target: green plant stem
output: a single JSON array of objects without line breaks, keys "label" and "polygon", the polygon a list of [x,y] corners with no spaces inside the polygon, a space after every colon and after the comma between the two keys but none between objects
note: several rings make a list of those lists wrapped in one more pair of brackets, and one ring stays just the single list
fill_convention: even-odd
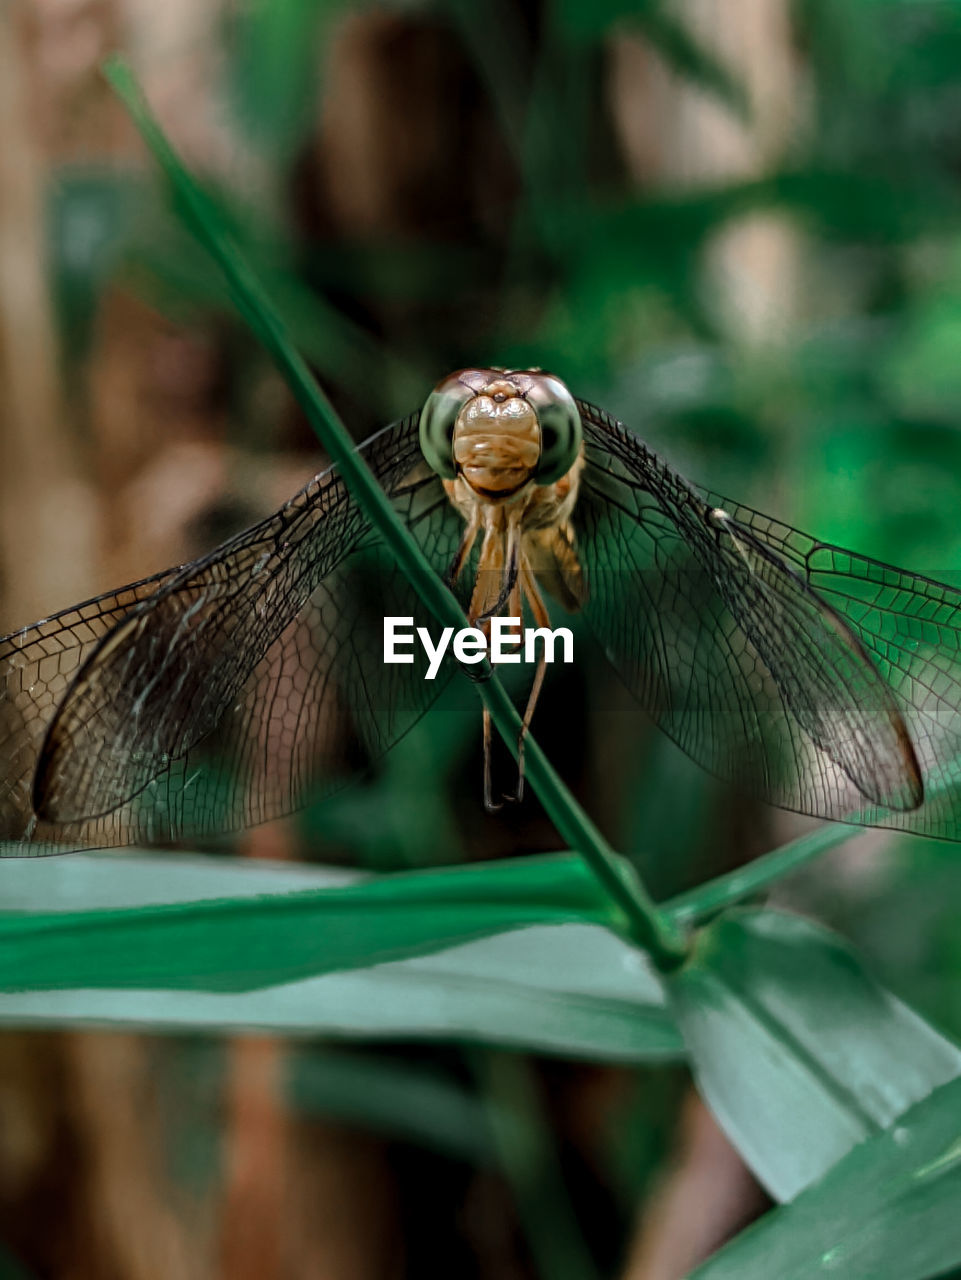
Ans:
[{"label": "green plant stem", "polygon": [[538,1274],[544,1280],[598,1280],[598,1273],[579,1227],[562,1175],[557,1149],[532,1070],[521,1055],[472,1048],[464,1056],[474,1075],[488,1123],[493,1148],[510,1189]]},{"label": "green plant stem", "polygon": [[662,908],[679,925],[691,925],[749,898],[828,851],[864,832],[861,828],[834,823],[819,828],[757,858],[745,866],[709,881],[662,904]]},{"label": "green plant stem", "polygon": [[[442,624],[462,628],[467,620],[458,602],[430,566],[407,527],[402,523],[285,330],[285,326],[236,244],[220,229],[207,196],[188,174],[149,109],[133,73],[123,59],[113,55],[104,65],[104,75],[123,102],[170,184],[185,224],[223,270],[232,300],[245,320],[273,357],[349,489],[432,615]],[[527,773],[532,787],[564,840],[584,857],[610,897],[623,912],[631,935],[648,950],[656,964],[664,970],[676,966],[685,954],[682,935],[672,920],[657,907],[636,875],[627,870],[563,784],[537,743],[528,735],[525,748]],[[501,736],[516,756],[522,721],[503,687],[488,665],[478,690]]]},{"label": "green plant stem", "polygon": [[[860,812],[858,825],[840,822],[829,823],[757,858],[747,865],[705,883],[660,905],[660,909],[682,928],[694,925],[726,908],[751,897],[825,853],[864,832],[864,827],[879,821],[891,812],[882,808],[870,808]],[[949,779],[943,777],[926,786],[925,799],[929,804],[954,785]]]}]

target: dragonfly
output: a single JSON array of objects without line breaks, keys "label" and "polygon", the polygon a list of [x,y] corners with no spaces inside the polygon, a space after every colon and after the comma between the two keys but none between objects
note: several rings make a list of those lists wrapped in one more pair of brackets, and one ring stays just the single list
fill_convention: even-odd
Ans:
[{"label": "dragonfly", "polygon": [[[945,583],[856,554],[690,483],[618,419],[571,394],[560,379],[541,370],[459,370],[439,383],[418,411],[373,436],[358,448],[431,564],[461,594],[466,618],[482,628],[505,612],[541,623],[549,606],[582,616],[639,709],[704,769],[762,801],[811,816],[961,840],[961,592]],[[424,680],[422,666],[384,664],[381,626],[387,614],[431,622],[334,467],[315,477],[280,510],[199,559],[72,607],[0,639],[0,853],[21,855],[130,844],[171,845],[235,832],[290,813],[392,748],[427,710],[445,682]],[[529,727],[545,672],[538,664],[522,722]]]}]

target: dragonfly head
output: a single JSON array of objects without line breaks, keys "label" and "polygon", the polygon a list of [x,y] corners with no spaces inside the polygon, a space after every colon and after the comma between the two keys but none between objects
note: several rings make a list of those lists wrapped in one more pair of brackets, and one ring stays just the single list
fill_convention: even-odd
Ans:
[{"label": "dragonfly head", "polygon": [[543,486],[555,484],[569,472],[580,452],[583,428],[574,400],[560,378],[537,370],[467,369],[453,373],[441,381],[428,398],[420,417],[420,443],[427,462],[440,476],[451,481],[459,475],[480,496],[493,500],[509,498],[530,483]]}]

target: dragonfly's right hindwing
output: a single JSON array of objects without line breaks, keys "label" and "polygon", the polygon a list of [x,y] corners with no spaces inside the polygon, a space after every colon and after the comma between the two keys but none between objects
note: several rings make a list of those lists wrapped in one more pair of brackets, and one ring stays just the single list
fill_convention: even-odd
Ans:
[{"label": "dragonfly's right hindwing", "polygon": [[[31,639],[57,659],[59,645],[71,647],[71,682],[48,693],[40,675],[42,721],[20,745],[17,815],[0,813],[10,836],[25,835],[23,814],[36,810],[32,840],[58,848],[181,841],[237,830],[291,812],[313,795],[329,790],[402,737],[443,687],[443,681],[426,682],[416,667],[384,665],[382,645],[384,613],[422,617],[422,608],[333,468],[314,479],[280,511],[200,560],[163,579],[146,599],[133,598],[125,611],[104,614],[90,643],[76,649],[73,636],[55,626]],[[380,433],[362,447],[369,465],[439,572],[446,568],[460,535],[459,519],[419,454],[416,416]],[[3,712],[12,706],[10,665],[1,668],[0,735],[4,733]],[[13,640],[0,641],[0,661]],[[32,787],[32,803],[25,806],[25,788]]]}]

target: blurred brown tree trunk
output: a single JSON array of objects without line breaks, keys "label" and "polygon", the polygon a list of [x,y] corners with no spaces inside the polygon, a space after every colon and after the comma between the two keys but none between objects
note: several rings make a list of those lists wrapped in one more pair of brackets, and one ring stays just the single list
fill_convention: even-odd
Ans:
[{"label": "blurred brown tree trunk", "polygon": [[[0,10],[0,253],[0,560],[3,566],[3,614],[20,623],[87,595],[96,579],[98,504],[77,439],[76,419],[66,402],[53,314],[47,238],[46,182],[50,161],[41,102],[49,80],[43,57],[43,9],[5,4]],[[77,1035],[32,1037],[29,1060],[15,1052],[18,1036],[7,1032],[1,1086],[6,1094],[28,1093],[33,1079],[56,1079],[64,1097],[52,1092],[22,1110],[35,1126],[29,1178],[7,1164],[1,1184],[16,1185],[21,1221],[11,1221],[14,1205],[6,1202],[1,1212],[15,1238],[30,1247],[24,1219],[33,1211],[58,1224],[55,1234],[36,1228],[34,1245],[64,1276],[151,1280],[158,1274],[190,1278],[186,1250],[160,1194],[154,1162],[160,1144],[137,1097],[145,1082],[140,1043],[130,1038]],[[53,1181],[67,1203],[32,1208],[37,1189]],[[71,1141],[64,1143],[62,1115],[66,1110]],[[6,1161],[15,1161],[17,1152],[5,1148]]]},{"label": "blurred brown tree trunk", "polygon": [[0,127],[4,141],[0,151],[0,559],[3,567],[4,617],[22,624],[52,608],[55,601],[82,598],[93,578],[95,501],[85,478],[60,381],[60,362],[52,313],[46,237],[45,164],[32,115],[24,42],[14,6],[0,7]]},{"label": "blurred brown tree trunk", "polygon": [[768,1201],[700,1098],[692,1091],[683,1110],[672,1163],[666,1177],[647,1199],[621,1280],[680,1280],[767,1206]]}]

